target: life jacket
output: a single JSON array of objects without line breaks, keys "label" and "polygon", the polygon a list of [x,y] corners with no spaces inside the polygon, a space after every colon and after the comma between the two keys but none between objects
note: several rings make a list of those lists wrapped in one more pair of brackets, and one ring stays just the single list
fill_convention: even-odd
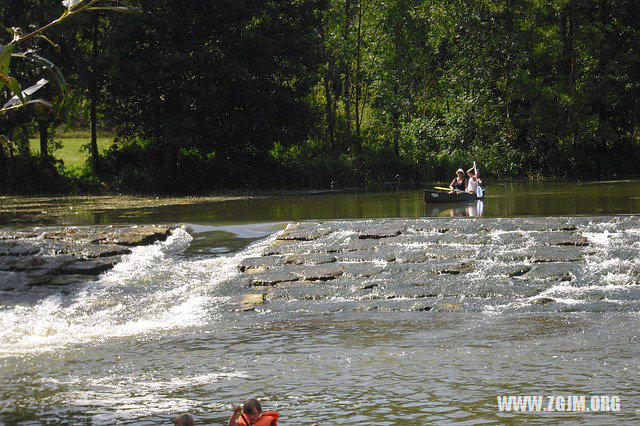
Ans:
[{"label": "life jacket", "polygon": [[247,417],[241,415],[238,419],[238,426],[277,426],[277,419],[280,417],[276,411],[265,411],[262,415],[255,423],[251,424],[247,424],[244,419]]}]

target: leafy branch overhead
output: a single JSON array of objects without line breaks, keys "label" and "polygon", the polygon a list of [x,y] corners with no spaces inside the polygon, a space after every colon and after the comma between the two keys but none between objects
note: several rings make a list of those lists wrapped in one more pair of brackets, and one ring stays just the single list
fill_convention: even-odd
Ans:
[{"label": "leafy branch overhead", "polygon": [[[0,92],[6,89],[13,95],[0,107],[0,115],[8,111],[30,105],[35,105],[48,111],[58,111],[63,103],[67,84],[60,70],[49,60],[41,56],[31,49],[21,51],[17,50],[24,41],[35,37],[40,38],[55,46],[53,42],[43,34],[50,28],[57,25],[79,13],[94,10],[107,10],[130,13],[139,12],[137,8],[122,6],[113,2],[97,0],[65,0],[61,3],[65,8],[61,15],[56,19],[26,34],[18,27],[6,28],[12,38],[6,45],[0,44]],[[29,60],[37,66],[41,67],[47,72],[49,79],[42,78],[36,83],[23,90],[20,83],[11,73],[12,58]],[[47,100],[38,98],[33,99],[32,95],[50,82],[53,84],[57,91],[57,95],[52,102]]]}]

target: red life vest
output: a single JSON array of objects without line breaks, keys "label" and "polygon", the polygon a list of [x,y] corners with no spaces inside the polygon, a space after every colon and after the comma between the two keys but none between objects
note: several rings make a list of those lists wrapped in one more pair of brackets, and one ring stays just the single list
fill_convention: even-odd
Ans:
[{"label": "red life vest", "polygon": [[238,419],[238,426],[277,426],[277,419],[280,417],[276,411],[268,411],[263,413],[261,417],[254,423],[250,425],[246,423],[242,415]]}]

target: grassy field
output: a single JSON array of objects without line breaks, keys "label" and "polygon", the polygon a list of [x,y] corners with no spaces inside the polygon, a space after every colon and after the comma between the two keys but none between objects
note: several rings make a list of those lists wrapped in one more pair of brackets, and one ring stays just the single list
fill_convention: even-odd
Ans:
[{"label": "grassy field", "polygon": [[[82,147],[89,144],[90,140],[90,135],[66,134],[55,138],[62,141],[62,148],[51,153],[54,157],[63,160],[66,168],[83,163],[89,157],[89,153],[87,149],[82,149]],[[99,153],[108,148],[113,142],[113,137],[98,137],[97,141]],[[40,153],[39,139],[33,137],[30,141],[30,148],[32,153]]]}]

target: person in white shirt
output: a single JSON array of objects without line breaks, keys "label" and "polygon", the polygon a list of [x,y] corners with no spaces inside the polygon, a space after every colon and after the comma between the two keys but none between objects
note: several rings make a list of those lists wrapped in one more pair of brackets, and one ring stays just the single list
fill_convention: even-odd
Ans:
[{"label": "person in white shirt", "polygon": [[466,190],[469,193],[476,194],[478,187],[482,182],[479,177],[479,171],[475,166],[471,168],[466,172],[469,178]]}]

